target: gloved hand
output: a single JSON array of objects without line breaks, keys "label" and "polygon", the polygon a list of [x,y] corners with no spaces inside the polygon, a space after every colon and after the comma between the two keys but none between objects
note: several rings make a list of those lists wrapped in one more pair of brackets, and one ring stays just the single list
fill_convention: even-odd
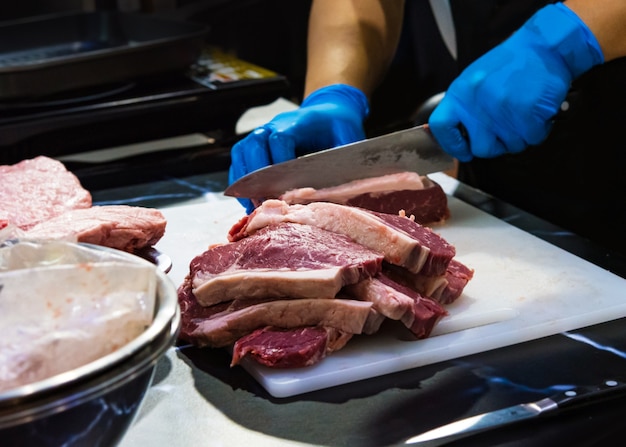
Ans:
[{"label": "gloved hand", "polygon": [[[354,87],[343,84],[336,84],[318,89],[305,98],[299,109],[279,114],[268,123],[256,129],[233,146],[231,150],[231,164],[229,172],[229,182],[231,183],[250,172],[269,165],[286,161],[305,154],[353,142],[364,138],[363,121],[369,110],[368,102],[364,93]],[[238,199],[249,213],[254,209],[251,201],[247,199]]]},{"label": "gloved hand", "polygon": [[474,157],[493,157],[508,153],[522,152],[527,146],[541,143],[547,136],[551,128],[552,120],[563,102],[573,80],[594,66],[603,62],[604,57],[596,38],[575,13],[561,2],[541,9],[507,40],[472,63],[451,85],[441,102],[433,112],[429,120],[429,125],[436,139],[448,153],[462,161],[469,161]]}]

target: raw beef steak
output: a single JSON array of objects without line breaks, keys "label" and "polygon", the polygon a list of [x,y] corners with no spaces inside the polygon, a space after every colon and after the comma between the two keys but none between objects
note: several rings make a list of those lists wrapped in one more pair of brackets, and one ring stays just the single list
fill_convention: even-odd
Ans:
[{"label": "raw beef steak", "polygon": [[227,244],[215,246],[190,262],[190,276],[192,280],[193,294],[201,305],[207,306],[228,300],[272,297],[307,298],[334,298],[339,290],[346,284],[352,284],[378,273],[382,267],[382,255],[353,242],[350,238],[315,227],[291,223],[282,223],[266,227],[249,237]]},{"label": "raw beef steak", "polygon": [[310,366],[319,362],[328,354],[342,348],[352,338],[353,334],[342,332],[332,328],[315,326],[290,329],[267,327],[259,329],[250,334],[239,339],[234,345],[231,366],[238,364],[245,356],[253,358],[257,363],[273,368],[297,368]]},{"label": "raw beef steak", "polygon": [[379,212],[396,215],[403,211],[407,216],[413,216],[414,220],[422,225],[440,223],[448,219],[450,214],[447,202],[447,197],[440,185],[425,176],[421,176],[412,171],[353,181],[342,185],[317,190],[313,188],[301,188],[288,191],[279,198],[290,204],[306,204],[314,202],[329,202],[357,207]]},{"label": "raw beef steak", "polygon": [[165,233],[166,221],[162,213],[155,209],[122,205],[111,205],[109,206],[94,206],[90,208],[69,210],[57,216],[36,225],[25,233],[26,237],[36,239],[48,239],[71,240],[79,242],[94,244],[131,252],[156,244]]},{"label": "raw beef steak", "polygon": [[244,238],[269,225],[281,222],[292,222],[317,227],[336,233],[348,236],[357,243],[383,254],[387,262],[404,267],[413,272],[419,272],[428,276],[436,276],[444,274],[448,264],[455,255],[455,248],[429,228],[421,225],[406,217],[376,212],[349,206],[323,202],[316,202],[305,205],[291,205],[279,200],[267,200],[249,215],[243,218],[230,229],[229,240],[233,241]]},{"label": "raw beef steak", "polygon": [[[195,329],[189,334],[191,339],[200,346],[224,347],[232,345],[240,338],[262,327],[269,326],[285,328],[293,328],[305,326],[321,326],[332,327],[347,333],[356,334],[363,333],[371,313],[372,303],[353,300],[339,299],[281,299],[258,303],[235,310],[227,309],[208,318],[194,321]],[[372,318],[377,318],[375,313]]]},{"label": "raw beef steak", "polygon": [[91,194],[82,187],[77,177],[66,169],[62,163],[44,156],[40,156],[32,159],[25,160],[13,165],[0,165],[0,220],[5,220],[23,230],[27,230],[39,223],[60,215],[67,211],[88,208],[92,205]]},{"label": "raw beef steak", "polygon": [[[199,345],[205,345],[207,337],[203,335],[202,328],[203,322],[215,319],[219,324],[213,326],[219,334],[220,325],[234,325],[256,326],[253,331],[267,327],[267,321],[273,321],[274,326],[270,332],[279,331],[293,331],[298,332],[301,328],[302,321],[293,320],[293,316],[289,313],[281,315],[270,315],[273,306],[265,304],[272,301],[271,299],[259,300],[236,300],[205,307],[200,305],[193,295],[190,278],[186,277],[178,290],[178,298],[181,311],[181,324],[180,339]],[[362,327],[362,332],[367,334],[376,332],[382,322],[381,316],[371,308],[369,303],[357,304],[357,314],[366,319]],[[328,338],[327,352],[339,349],[353,334],[326,326]],[[319,300],[322,305],[318,307],[320,316],[329,310],[350,309],[351,300],[345,300]],[[310,300],[295,300],[299,303],[292,303],[293,308],[306,309]],[[251,311],[237,312],[250,307],[254,307]],[[337,306],[333,305],[334,301],[343,301]],[[249,321],[242,323],[236,320],[240,319]],[[308,353],[313,353],[315,349],[310,349]],[[301,344],[306,344],[310,342],[310,337],[308,341]],[[296,342],[291,334],[292,342]],[[208,336],[214,338],[215,334]],[[256,318],[256,323],[251,322]],[[275,340],[275,344],[280,343]]]},{"label": "raw beef steak", "polygon": [[388,318],[401,321],[417,338],[425,338],[429,336],[436,323],[448,313],[441,304],[430,298],[422,295],[416,291],[392,280],[383,274],[379,274],[375,277],[347,287],[347,292],[356,298],[368,301],[373,303],[373,308]]},{"label": "raw beef steak", "polygon": [[435,300],[444,305],[450,304],[456,300],[462,294],[463,290],[467,284],[473,277],[474,271],[456,259],[452,259],[448,265],[445,274],[438,276],[426,276],[420,273],[413,273],[403,268],[385,263],[383,266],[383,273],[391,279]]},{"label": "raw beef steak", "polygon": [[[198,346],[233,347],[232,365],[238,364],[244,356],[271,368],[293,368],[314,365],[330,353],[340,349],[357,334],[370,335],[378,332],[384,320],[394,320],[407,332],[408,340],[428,337],[439,320],[448,313],[443,304],[457,299],[474,272],[454,259],[455,248],[429,228],[414,221],[403,213],[390,214],[329,202],[290,205],[281,200],[269,199],[230,228],[227,243],[214,246],[192,260],[188,274],[178,291],[182,317],[181,338]],[[431,298],[425,292],[437,295]]]}]

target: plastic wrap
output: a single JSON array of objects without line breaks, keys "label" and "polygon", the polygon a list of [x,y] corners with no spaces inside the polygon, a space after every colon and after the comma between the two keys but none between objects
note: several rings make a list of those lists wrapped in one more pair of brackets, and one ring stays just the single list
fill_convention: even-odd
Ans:
[{"label": "plastic wrap", "polygon": [[5,241],[0,247],[0,326],[4,335],[0,339],[0,391],[44,379],[78,367],[112,352],[136,338],[152,322],[156,297],[156,278],[154,266],[140,260],[133,262],[113,251],[60,241],[50,242]]}]

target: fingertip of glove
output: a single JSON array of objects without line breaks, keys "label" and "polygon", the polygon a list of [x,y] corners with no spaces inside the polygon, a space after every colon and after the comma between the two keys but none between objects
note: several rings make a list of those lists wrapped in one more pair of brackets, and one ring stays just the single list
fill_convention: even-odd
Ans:
[{"label": "fingertip of glove", "polygon": [[547,138],[550,133],[553,126],[553,120],[548,120],[544,122],[539,124],[538,124],[534,131],[529,131],[526,140],[529,145],[537,145],[543,142]]},{"label": "fingertip of glove", "polygon": [[263,143],[268,137],[267,135],[270,131],[263,126],[254,129],[247,135],[235,143],[231,148],[231,154],[236,154],[238,155],[243,153],[247,147],[254,145],[262,145]]},{"label": "fingertip of glove", "polygon": [[470,161],[472,157],[467,139],[458,127],[454,126],[445,125],[435,120],[431,120],[429,123],[429,127],[435,138],[443,150],[460,161],[465,162]]},{"label": "fingertip of glove", "polygon": [[473,158],[469,144],[458,129],[454,129],[446,133],[444,137],[438,140],[445,152],[456,158],[460,161],[465,162],[469,161]]},{"label": "fingertip of glove", "polygon": [[268,142],[273,163],[278,163],[290,160],[296,157],[295,149],[296,147],[296,142],[294,136],[281,132],[277,132],[270,135]]}]

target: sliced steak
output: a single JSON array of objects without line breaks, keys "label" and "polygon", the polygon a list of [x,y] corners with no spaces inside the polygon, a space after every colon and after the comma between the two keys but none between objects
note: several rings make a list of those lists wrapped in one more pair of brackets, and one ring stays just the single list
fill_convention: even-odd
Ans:
[{"label": "sliced steak", "polygon": [[400,233],[408,235],[409,239],[414,241],[414,248],[402,262],[392,262],[391,258],[389,262],[401,266],[414,273],[420,273],[427,276],[437,276],[445,273],[448,265],[456,254],[455,248],[431,229],[421,225],[406,217],[401,216],[375,212],[370,212],[379,218],[384,224]]},{"label": "sliced steak", "polygon": [[375,278],[363,281],[347,288],[349,293],[360,299],[373,303],[374,309],[391,319],[401,321],[413,333],[416,338],[425,338],[429,336],[432,330],[441,317],[446,316],[447,312],[443,306],[432,299],[424,296],[412,289],[394,281],[383,274],[379,274]]},{"label": "sliced steak", "polygon": [[[401,267],[386,263],[383,265],[383,273],[391,279],[435,300],[439,300],[445,288],[448,287],[448,281],[445,274],[436,276],[428,276],[411,272]],[[453,259],[451,263],[455,261]]]},{"label": "sliced steak", "polygon": [[224,301],[270,297],[307,298],[334,298],[342,287],[372,276],[381,271],[383,256],[354,242],[350,238],[315,227],[291,223],[278,223],[264,228],[249,237],[233,242],[213,247],[191,261],[190,270],[194,295],[201,305],[208,306]]},{"label": "sliced steak", "polygon": [[383,273],[387,276],[395,281],[439,302],[440,304],[447,305],[455,301],[462,293],[466,285],[473,277],[474,271],[456,259],[452,259],[448,265],[445,274],[438,276],[426,276],[420,273],[413,273],[404,268],[385,263],[383,267]]},{"label": "sliced steak", "polygon": [[[220,316],[249,307],[263,304],[272,300],[237,300],[206,307],[200,305],[193,295],[189,276],[178,288],[178,298],[181,311],[181,327],[179,338],[191,343],[198,344],[198,324],[219,314]],[[256,337],[261,332],[265,334],[262,338],[271,338],[273,349],[277,349],[283,341],[290,345],[283,347],[281,352],[290,357],[293,349],[289,347],[299,343],[308,354],[302,358],[308,357],[313,358],[316,351],[315,347],[306,347],[307,344],[316,343],[317,338],[309,336],[312,332],[308,332],[304,340],[298,341],[296,335],[303,327],[298,327],[291,329],[267,326],[241,338],[240,350],[235,346],[234,354],[241,358],[245,355],[241,349],[245,345],[256,346],[260,340]],[[346,344],[353,334],[329,327],[324,327],[326,350],[326,354],[342,348]],[[368,334],[377,332],[384,317],[371,309],[363,328],[363,333]],[[286,367],[289,363],[291,368],[304,360],[279,360],[282,354],[276,353],[273,361]],[[254,350],[262,351],[263,347],[255,347]],[[260,360],[265,365],[271,360]],[[249,348],[245,348],[247,353],[252,353]],[[238,360],[233,359],[233,364],[238,364]],[[289,332],[294,332],[288,335],[284,335]],[[262,357],[270,354],[264,353]],[[238,315],[245,315],[243,312]]]},{"label": "sliced steak", "polygon": [[108,206],[94,206],[89,208],[69,210],[57,216],[36,225],[26,232],[26,237],[36,239],[48,239],[71,240],[99,245],[131,252],[156,244],[164,234],[166,226],[166,220],[161,212],[155,209],[122,205],[112,205]]},{"label": "sliced steak", "polygon": [[421,224],[431,224],[440,223],[448,219],[450,214],[447,201],[447,197],[441,186],[427,177],[411,172],[393,174],[354,181],[342,185],[317,190],[313,188],[301,188],[288,191],[279,198],[290,204],[306,204],[314,202],[329,202],[357,207],[379,212],[398,215],[401,211],[409,216],[413,216],[415,221]]},{"label": "sliced steak", "polygon": [[472,278],[475,271],[457,260],[453,260],[449,265],[446,273],[447,285],[442,291],[441,296],[437,299],[442,305],[447,305],[452,303],[461,296],[465,287]]},{"label": "sliced steak", "polygon": [[387,287],[394,289],[399,293],[414,299],[413,308],[401,318],[402,323],[410,330],[417,339],[421,339],[429,337],[435,325],[440,319],[448,314],[445,308],[436,301],[417,292],[407,287],[401,285],[383,276],[380,277]]},{"label": "sliced steak", "polygon": [[209,318],[218,313],[226,311],[231,303],[226,302],[213,306],[206,307],[199,304],[192,292],[191,280],[188,275],[179,287],[177,292],[178,296],[178,301],[181,312],[181,326],[179,338],[191,343],[195,342],[193,334],[197,327],[197,323]]},{"label": "sliced steak", "polygon": [[383,254],[387,262],[404,267],[413,272],[433,276],[444,274],[448,264],[455,254],[455,248],[429,228],[421,225],[406,217],[375,212],[354,207],[324,202],[316,202],[305,205],[291,205],[279,200],[267,200],[249,215],[243,218],[230,229],[229,240],[234,241],[244,238],[269,225],[281,222],[293,222],[321,228],[335,233],[347,235],[359,244]]},{"label": "sliced steak", "polygon": [[395,320],[400,320],[406,313],[411,311],[414,303],[414,299],[404,294],[399,294],[395,289],[391,288],[379,279],[381,275],[377,275],[376,278],[367,279],[356,284],[345,287],[345,292],[355,299],[372,302],[374,309],[386,317]]},{"label": "sliced steak", "polygon": [[413,312],[405,314],[401,321],[411,332],[418,339],[428,338],[436,324],[442,317],[447,315],[447,311],[437,302],[427,297],[424,297],[414,291],[415,297],[415,302]]},{"label": "sliced steak", "polygon": [[341,185],[321,189],[317,189],[309,187],[289,190],[278,198],[290,204],[306,204],[321,201],[327,201],[340,204],[345,204],[352,198],[365,194],[375,194],[401,190],[419,190],[424,189],[424,182],[419,174],[411,172],[406,172],[352,181]]},{"label": "sliced steak", "polygon": [[91,194],[82,187],[77,177],[66,169],[62,163],[44,156],[39,156],[32,159],[24,160],[16,164],[0,166],[0,220],[5,220],[23,230],[28,230],[39,223],[60,215],[70,210],[88,208],[92,205]]},{"label": "sliced steak", "polygon": [[297,368],[309,366],[317,363],[330,353],[342,348],[352,338],[353,334],[345,333],[333,328],[314,326],[289,329],[267,327],[259,329],[240,339],[234,344],[231,366],[238,364],[242,358],[249,356],[258,363],[273,368]]},{"label": "sliced steak", "polygon": [[372,304],[355,300],[333,299],[324,300],[316,299],[300,299],[288,300],[282,299],[255,304],[235,311],[228,310],[218,313],[207,319],[194,320],[195,328],[189,335],[196,345],[202,346],[223,347],[231,345],[240,338],[260,328],[267,326],[272,326],[284,328],[293,328],[305,326],[319,326],[332,327],[347,333],[356,334],[361,334],[370,316]]}]

